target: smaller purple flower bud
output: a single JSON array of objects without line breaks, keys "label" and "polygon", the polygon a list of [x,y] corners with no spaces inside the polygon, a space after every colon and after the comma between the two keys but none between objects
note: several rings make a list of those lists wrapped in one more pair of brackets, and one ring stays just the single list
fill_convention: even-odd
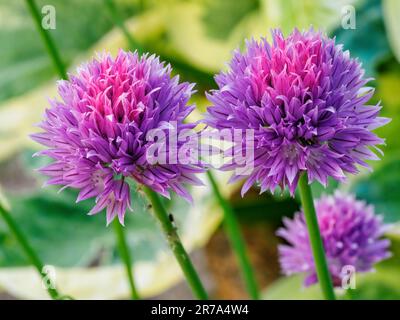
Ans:
[{"label": "smaller purple flower bud", "polygon": [[[341,286],[344,267],[351,267],[356,272],[367,272],[372,270],[375,264],[392,256],[389,251],[390,240],[381,238],[389,226],[382,224],[382,216],[375,216],[373,206],[357,200],[351,195],[345,195],[337,192],[332,196],[324,196],[315,202],[315,206],[329,270],[335,286]],[[303,212],[297,212],[293,219],[284,218],[284,227],[276,231],[279,236],[286,240],[288,244],[279,246],[280,263],[284,274],[289,275],[303,272],[306,276],[304,284],[308,286],[317,282],[317,278],[312,251]]]}]

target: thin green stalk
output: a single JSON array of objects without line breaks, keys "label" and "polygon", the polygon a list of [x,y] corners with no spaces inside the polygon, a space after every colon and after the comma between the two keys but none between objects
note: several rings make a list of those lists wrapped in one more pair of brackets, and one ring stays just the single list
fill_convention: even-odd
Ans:
[{"label": "thin green stalk", "polygon": [[66,69],[60,57],[60,55],[55,45],[53,40],[48,32],[42,26],[42,18],[39,10],[34,0],[26,0],[26,2],[32,17],[36,25],[38,30],[41,35],[47,50],[49,54],[52,59],[55,66],[62,79],[67,79]]},{"label": "thin green stalk", "polygon": [[139,0],[139,8],[141,12],[144,11],[146,7],[145,0]]},{"label": "thin green stalk", "polygon": [[104,0],[107,7],[109,11],[114,24],[118,26],[126,38],[130,47],[136,49],[139,53],[143,53],[143,49],[140,45],[131,35],[124,23],[124,21],[119,12],[113,0]]},{"label": "thin green stalk", "polygon": [[196,297],[203,300],[208,299],[207,294],[195,269],[189,257],[182,244],[174,226],[157,193],[145,186],[142,187],[151,204],[155,215],[159,222],[166,237],[170,247],[176,258],[185,276],[188,283]]},{"label": "thin green stalk", "polygon": [[242,236],[238,221],[232,208],[228,201],[223,197],[215,180],[211,172],[207,171],[208,178],[212,186],[213,192],[224,213],[223,225],[239,264],[241,273],[249,295],[252,299],[257,300],[260,298],[257,284],[253,270],[246,252],[245,242]]},{"label": "thin green stalk", "polygon": [[325,299],[330,300],[336,300],[333,286],[324,251],[322,239],[320,233],[318,222],[310,186],[308,182],[307,173],[303,172],[300,177],[299,182],[299,188],[302,205],[306,221],[314,259],[318,279]]},{"label": "thin green stalk", "polygon": [[131,298],[134,300],[139,300],[140,298],[135,286],[134,277],[132,271],[132,262],[124,231],[124,230],[119,221],[116,218],[113,224],[114,224],[114,229],[117,237],[119,253],[125,265],[127,277],[128,277],[130,287],[131,291]]},{"label": "thin green stalk", "polygon": [[[45,282],[47,278],[47,275],[44,270],[44,265],[21,231],[9,212],[0,203],[0,214],[17,240],[32,264]],[[47,31],[42,28],[41,21],[42,18],[34,0],[26,0],[27,6],[38,29],[43,39],[49,54],[51,57],[58,72],[63,79],[67,79],[67,76],[64,65],[56,48],[52,39]],[[52,299],[73,299],[68,296],[61,296],[58,291],[50,286],[48,285],[47,290]]]},{"label": "thin green stalk", "polygon": [[[13,219],[11,215],[8,211],[4,206],[0,204],[0,214],[24,251],[26,255],[32,264],[37,270],[41,277],[43,281],[46,281],[48,276],[44,269],[44,265],[31,246],[19,228],[17,224]],[[47,286],[47,290],[49,294],[52,299],[61,299],[63,298],[56,289],[51,287],[52,286]]]},{"label": "thin green stalk", "polygon": [[[62,61],[58,50],[50,36],[50,35],[46,30],[42,28],[41,21],[41,17],[38,9],[34,0],[26,0],[28,6],[30,10],[32,16],[43,39],[49,54],[53,60],[55,66],[60,77],[64,79],[68,79],[66,72],[65,67]],[[117,221],[115,228],[116,235],[117,235],[119,251],[122,259],[125,263],[128,280],[131,290],[131,295],[132,299],[139,299],[139,296],[136,290],[133,277],[132,270],[131,258],[129,254],[129,250],[126,241],[123,229]]]},{"label": "thin green stalk", "polygon": [[[201,84],[207,87],[211,87],[214,85],[214,81],[213,76],[209,74],[175,58],[171,56],[166,56],[159,52],[158,53],[160,59],[167,61],[173,66],[175,70],[178,69],[187,75],[190,74],[193,79],[196,79],[197,84]],[[107,7],[110,13],[113,22],[121,31],[124,35],[127,41],[128,45],[131,50],[136,50],[140,53],[144,53],[148,51],[148,48],[138,43],[138,42],[132,35],[127,28],[122,17],[119,12],[117,7],[113,1],[114,0],[104,0]]]}]

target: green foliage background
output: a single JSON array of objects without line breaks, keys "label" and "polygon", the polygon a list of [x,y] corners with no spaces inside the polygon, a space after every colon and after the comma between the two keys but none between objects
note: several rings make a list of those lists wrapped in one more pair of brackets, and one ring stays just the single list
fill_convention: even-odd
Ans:
[{"label": "green foliage background", "polygon": [[[400,219],[400,149],[399,128],[400,97],[398,93],[400,86],[400,24],[394,13],[400,13],[399,0],[318,1],[310,0],[194,0],[190,1],[168,0],[160,1],[154,0],[142,1],[114,0],[137,46],[142,50],[156,53],[171,64],[184,80],[196,82],[198,92],[194,99],[198,106],[197,118],[207,105],[203,92],[214,87],[213,75],[224,68],[234,48],[243,46],[243,39],[251,37],[268,36],[270,28],[280,27],[286,34],[295,27],[302,29],[311,26],[325,30],[362,62],[367,74],[375,79],[370,84],[376,88],[375,102],[382,100],[382,114],[393,119],[390,124],[379,130],[379,134],[387,139],[383,161],[372,163],[374,173],[362,172],[358,177],[350,177],[348,184],[340,187],[375,205],[386,221],[394,224],[394,231],[389,235],[393,240],[394,257],[377,268],[377,273],[360,277],[360,299],[385,298],[400,298],[400,265],[397,247],[400,243],[396,224]],[[55,82],[57,75],[23,1],[0,0],[0,179],[4,194],[11,206],[13,214],[45,262],[62,268],[70,277],[93,264],[111,278],[115,276],[115,269],[107,267],[120,265],[115,250],[114,235],[104,226],[104,216],[87,217],[85,213],[91,205],[90,201],[78,205],[74,203],[75,191],[65,191],[59,195],[53,188],[40,189],[42,178],[33,171],[41,160],[30,158],[39,146],[28,140],[27,135],[35,130],[33,124],[38,122],[45,107],[47,98],[56,95]],[[70,70],[99,51],[108,50],[115,53],[119,47],[133,49],[112,21],[103,0],[37,0],[38,7],[49,3],[57,9],[57,29],[49,31]],[[153,286],[151,279],[144,280],[140,288],[146,296],[154,295],[168,288],[179,280],[180,275],[177,267],[165,274],[156,270],[165,267],[165,243],[148,211],[146,202],[139,193],[133,195],[134,213],[129,215],[127,221],[128,237],[136,263],[141,264],[141,272],[149,271],[151,275],[159,274],[158,280],[162,285]],[[207,190],[195,193],[197,207],[193,208],[177,198],[168,203],[190,248],[202,246],[220,223],[220,213]],[[20,297],[43,297],[41,292],[25,293],[35,285],[13,285],[6,281],[16,271],[16,276],[29,282],[31,274],[23,268],[27,262],[4,224],[0,220],[0,287]],[[296,201],[280,195],[248,200],[232,199],[237,211],[242,219],[261,219],[276,224],[283,215],[291,215],[297,208]],[[292,298],[319,297],[315,288],[304,292],[298,278],[282,279],[266,290],[265,298]],[[128,296],[128,290],[98,292],[99,288],[88,282],[71,288],[75,295],[90,298],[96,296],[114,298]],[[342,8],[346,5],[354,5],[356,9],[356,30],[341,28]],[[316,195],[332,191],[339,186],[332,181],[326,191],[318,185],[312,186]],[[226,190],[228,196],[235,191],[233,187]],[[226,177],[221,174],[220,183],[224,183]]]}]

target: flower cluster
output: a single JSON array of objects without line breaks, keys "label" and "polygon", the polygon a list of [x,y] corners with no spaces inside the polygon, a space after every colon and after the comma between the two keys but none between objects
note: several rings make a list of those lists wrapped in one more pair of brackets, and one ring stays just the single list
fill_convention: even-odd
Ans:
[{"label": "flower cluster", "polygon": [[[324,196],[316,202],[316,211],[329,269],[334,285],[340,286],[342,281],[342,269],[346,266],[352,266],[356,272],[366,272],[371,270],[374,264],[391,256],[388,250],[391,241],[381,238],[387,226],[382,224],[380,216],[374,215],[374,207],[366,205],[364,201],[357,201],[353,196],[337,193],[333,196]],[[307,275],[304,282],[307,286],[317,282],[317,278],[312,251],[307,230],[304,214],[299,211],[292,220],[287,217],[284,221],[284,228],[279,229],[277,233],[288,242],[288,245],[279,245],[280,261],[284,274],[289,275],[297,273],[303,273]]]},{"label": "flower cluster", "polygon": [[130,189],[127,179],[131,178],[168,198],[170,190],[187,199],[191,199],[190,195],[184,187],[182,183],[202,184],[195,174],[204,170],[201,164],[152,164],[147,161],[146,152],[154,144],[146,138],[146,134],[155,127],[166,131],[174,122],[176,131],[195,128],[194,124],[187,124],[183,122],[195,107],[187,104],[193,92],[193,85],[188,83],[180,83],[177,76],[171,78],[171,68],[159,61],[158,57],[145,55],[141,57],[136,53],[128,53],[121,50],[115,59],[108,55],[104,55],[79,68],[76,75],[70,75],[70,81],[60,81],[58,87],[61,100],[52,100],[50,109],[46,110],[44,120],[39,126],[45,131],[32,135],[33,139],[48,147],[37,154],[51,157],[55,161],[39,171],[50,177],[46,184],[57,185],[81,189],[77,201],[95,197],[97,202],[89,214],[96,214],[106,207],[108,224],[117,216],[123,225],[125,211],[130,205]]},{"label": "flower cluster", "polygon": [[[212,104],[207,110],[204,122],[217,131],[220,137],[230,137],[232,143],[225,153],[231,161],[222,167],[223,170],[235,170],[230,181],[246,179],[242,189],[242,196],[254,184],[259,184],[262,191],[288,188],[293,196],[301,175],[306,172],[309,182],[317,181],[326,186],[329,176],[341,182],[346,179],[345,173],[357,174],[359,166],[369,167],[366,161],[378,159],[379,147],[385,141],[372,132],[390,120],[379,116],[381,106],[368,104],[375,91],[367,86],[367,82],[361,64],[332,39],[312,29],[304,32],[294,30],[286,39],[279,30],[272,31],[272,44],[265,39],[247,41],[245,53],[236,50],[227,71],[216,75],[217,89],[206,95]],[[107,225],[116,217],[123,225],[125,214],[131,203],[131,181],[143,185],[168,198],[171,191],[190,201],[192,196],[185,188],[186,184],[203,185],[197,174],[207,170],[202,151],[220,152],[198,139],[201,133],[193,130],[197,124],[184,121],[195,107],[189,104],[194,84],[180,82],[178,76],[171,77],[171,68],[153,55],[141,55],[120,50],[116,57],[105,54],[80,67],[75,75],[71,74],[69,80],[58,82],[59,99],[52,99],[39,126],[43,131],[32,135],[32,139],[47,147],[36,154],[52,158],[52,162],[38,171],[49,177],[46,184],[79,189],[77,202],[95,197],[95,204],[88,214],[96,214],[105,209]],[[318,222],[329,269],[334,286],[342,284],[343,267],[350,266],[357,272],[370,272],[374,264],[389,257],[390,240],[382,239],[386,227],[375,213],[373,207],[337,192],[334,196],[324,196],[315,203]],[[312,248],[321,244],[310,240],[303,212],[297,212],[293,219],[284,218],[284,227],[278,230],[278,235],[289,243],[279,246],[280,261],[284,274],[306,273],[305,286],[318,282],[315,261],[324,260],[322,253],[314,259]],[[166,212],[154,205],[156,215],[168,219]],[[192,267],[180,262],[185,274],[192,274]],[[186,252],[181,247],[175,254],[187,260]],[[197,288],[199,296],[205,296],[204,289]],[[313,202],[305,199],[305,208]]]},{"label": "flower cluster", "polygon": [[[282,188],[288,187],[291,193],[294,193],[301,172],[307,171],[309,181],[318,181],[326,186],[328,176],[343,182],[346,172],[354,174],[358,172],[357,165],[368,166],[364,160],[377,160],[377,156],[370,148],[380,151],[376,146],[385,142],[370,131],[387,123],[389,119],[378,117],[380,105],[366,105],[373,94],[373,89],[365,87],[369,79],[364,79],[364,72],[357,60],[350,58],[349,53],[321,33],[311,30],[304,32],[296,30],[286,38],[278,31],[272,32],[272,45],[265,38],[259,42],[252,40],[247,42],[246,52],[235,51],[229,70],[215,76],[219,89],[211,92],[208,97],[213,105],[209,107],[206,116],[206,122],[213,128],[253,129],[255,133],[255,152],[254,171],[241,177],[233,175],[232,180],[247,178],[242,190],[243,195],[255,182],[260,184],[262,192],[268,189],[272,191],[278,186]],[[226,169],[232,169],[235,165],[228,165]]]}]

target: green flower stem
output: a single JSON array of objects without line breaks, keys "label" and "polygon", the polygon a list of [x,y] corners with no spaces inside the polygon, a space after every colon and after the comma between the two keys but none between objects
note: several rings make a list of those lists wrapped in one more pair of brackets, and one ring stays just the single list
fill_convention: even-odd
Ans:
[{"label": "green flower stem", "polygon": [[223,225],[239,264],[241,273],[249,295],[252,299],[257,300],[260,298],[258,288],[253,270],[246,252],[245,243],[243,237],[242,237],[240,228],[234,212],[228,201],[223,197],[215,180],[211,172],[207,170],[207,174],[212,187],[213,192],[217,200],[223,211],[224,215]]},{"label": "green flower stem", "polygon": [[[42,18],[39,10],[34,0],[26,0],[27,6],[41,36],[45,45],[49,55],[52,59],[57,72],[62,79],[68,79],[65,66],[55,45],[53,40],[48,32],[42,26]],[[10,228],[13,232],[28,256],[31,262],[42,276],[43,277],[47,275],[42,274],[43,264],[30,246],[27,240],[18,228],[16,224],[12,219],[10,214],[2,207],[0,210],[3,216]],[[56,289],[48,288],[50,296],[54,299],[66,299],[73,300],[73,298],[69,296],[60,296]]]},{"label": "green flower stem", "polygon": [[[222,197],[214,180],[213,188],[216,189],[219,195],[218,200],[224,211],[226,229],[239,261],[249,294],[254,299],[258,299],[259,295],[258,291],[252,270],[245,251],[244,243],[239,231],[239,227],[232,210],[228,203]],[[144,48],[138,44],[138,43],[129,32],[126,27],[123,20],[118,11],[113,0],[104,0],[109,10],[111,16],[114,22],[120,29],[126,38],[130,47],[137,50],[140,52],[145,52]],[[172,61],[169,59],[174,65],[179,67],[184,68],[178,61]],[[211,175],[210,181],[212,179]]]},{"label": "green flower stem", "polygon": [[[41,22],[42,18],[39,10],[34,0],[25,0],[28,8],[47,49],[49,54],[53,61],[55,67],[61,78],[67,79],[66,69],[61,59],[58,51],[50,35],[42,26]],[[3,218],[11,230],[32,264],[41,276],[43,280],[47,280],[47,276],[43,269],[44,265],[39,258],[13,219],[10,213],[0,204],[0,213]],[[55,288],[48,287],[47,290],[52,299],[73,299],[72,297],[66,296],[61,296]]]},{"label": "green flower stem", "polygon": [[321,236],[311,190],[310,186],[308,182],[307,173],[303,172],[300,177],[299,182],[299,188],[302,205],[306,221],[314,259],[318,279],[325,299],[330,300],[335,300],[335,295],[331,277],[327,264]]},{"label": "green flower stem", "polygon": [[157,193],[156,193],[151,189],[143,185],[143,189],[145,193],[152,205],[153,210],[156,217],[160,223],[169,245],[177,260],[185,276],[188,283],[196,297],[203,300],[208,299],[207,294],[195,269],[189,257],[182,244],[174,226]]},{"label": "green flower stem", "polygon": [[[43,280],[47,282],[46,280],[48,276],[44,270],[44,265],[21,231],[9,212],[4,206],[0,204],[0,214],[17,240],[24,251],[26,255],[32,264],[37,270]],[[47,286],[47,290],[49,294],[52,299],[63,299],[63,298],[56,289],[51,287],[52,286]]]},{"label": "green flower stem", "polygon": [[49,54],[53,61],[54,65],[62,79],[67,79],[66,69],[62,61],[59,53],[55,45],[53,40],[48,32],[42,26],[42,18],[39,10],[34,0],[26,0],[26,2],[32,17],[36,25],[38,30],[41,35],[44,42],[47,50]]},{"label": "green flower stem", "polygon": [[118,247],[119,253],[125,265],[127,275],[130,287],[131,293],[131,299],[139,301],[140,297],[136,289],[133,272],[132,271],[132,261],[128,245],[126,239],[124,230],[118,219],[115,219],[113,223],[114,224],[114,228],[118,243]]}]

